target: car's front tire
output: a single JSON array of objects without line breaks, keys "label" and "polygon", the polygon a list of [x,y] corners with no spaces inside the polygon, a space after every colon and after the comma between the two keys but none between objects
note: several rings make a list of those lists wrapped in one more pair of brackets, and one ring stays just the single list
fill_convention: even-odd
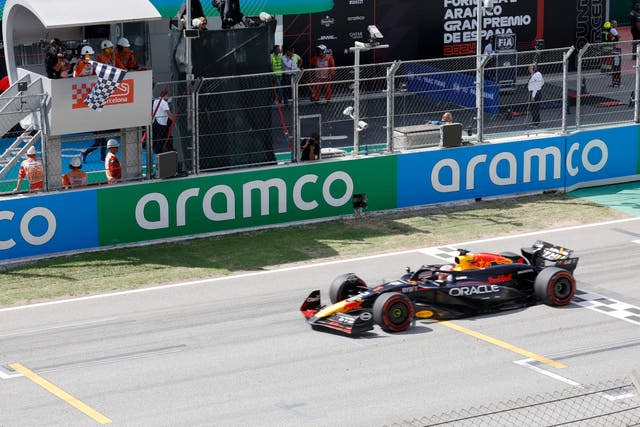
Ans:
[{"label": "car's front tire", "polygon": [[415,313],[415,308],[413,302],[405,295],[398,293],[384,293],[377,298],[373,306],[373,311],[374,321],[384,330],[388,332],[401,332],[406,330],[411,326]]},{"label": "car's front tire", "polygon": [[547,267],[540,272],[536,278],[534,284],[534,290],[537,297],[546,304],[552,306],[563,306],[569,304],[572,300],[576,291],[576,281],[572,274],[567,270],[555,267]]},{"label": "car's front tire", "polygon": [[363,280],[353,273],[346,273],[335,278],[330,287],[329,294],[330,300],[332,304],[358,294],[367,286]]}]

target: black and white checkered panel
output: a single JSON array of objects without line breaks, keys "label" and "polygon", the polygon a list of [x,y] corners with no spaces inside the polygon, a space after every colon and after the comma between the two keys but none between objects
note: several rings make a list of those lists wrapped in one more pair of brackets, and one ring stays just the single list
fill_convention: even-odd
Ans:
[{"label": "black and white checkered panel", "polygon": [[98,78],[97,82],[87,97],[84,101],[89,107],[96,111],[100,111],[103,107],[117,86],[124,78],[126,74],[126,71],[109,65],[92,61],[92,63],[95,67]]}]

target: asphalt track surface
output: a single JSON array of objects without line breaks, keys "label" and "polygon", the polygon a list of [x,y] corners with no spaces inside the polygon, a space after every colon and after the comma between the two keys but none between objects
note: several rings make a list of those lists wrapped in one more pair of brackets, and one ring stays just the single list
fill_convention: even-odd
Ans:
[{"label": "asphalt track surface", "polygon": [[398,277],[406,265],[443,262],[437,255],[461,246],[471,250],[516,250],[540,238],[575,249],[580,261],[576,273],[580,290],[605,296],[610,304],[640,313],[640,287],[638,281],[640,250],[640,217],[631,219],[482,241],[457,243],[444,247],[313,264],[140,290],[0,310],[0,426],[91,426],[106,423],[121,426],[272,426],[383,425],[572,387],[628,377],[632,370],[640,368],[640,317],[616,318],[618,310],[589,308],[573,304],[562,309],[541,305],[500,314],[454,321],[452,325],[419,320],[410,331],[399,334],[385,334],[379,328],[359,339],[312,331],[297,310],[311,289],[321,289],[326,298],[330,281],[340,273],[354,271],[370,283]]}]

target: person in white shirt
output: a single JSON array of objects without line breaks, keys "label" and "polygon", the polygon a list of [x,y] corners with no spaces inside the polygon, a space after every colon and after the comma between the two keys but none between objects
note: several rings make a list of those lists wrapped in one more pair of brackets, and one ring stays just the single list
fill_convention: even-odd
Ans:
[{"label": "person in white shirt", "polygon": [[488,56],[494,53],[493,42],[493,38],[494,37],[490,38],[485,46],[484,51],[484,55],[486,55]]},{"label": "person in white shirt", "polygon": [[152,113],[153,121],[152,125],[153,137],[153,152],[157,154],[160,153],[173,150],[171,133],[172,123],[174,121],[175,117],[171,110],[167,101],[168,91],[167,89],[163,89],[160,97],[154,99],[152,105]]},{"label": "person in white shirt", "polygon": [[293,55],[293,51],[291,47],[287,47],[285,54],[282,58],[282,64],[283,78],[282,82],[283,88],[283,103],[285,104],[288,102],[291,82],[292,77],[295,72],[299,71],[297,59]]},{"label": "person in white shirt", "polygon": [[529,110],[532,120],[531,126],[538,127],[540,123],[540,117],[539,104],[541,92],[544,84],[544,80],[542,75],[535,64],[531,64],[528,69],[530,74],[530,78],[528,83],[529,99]]}]

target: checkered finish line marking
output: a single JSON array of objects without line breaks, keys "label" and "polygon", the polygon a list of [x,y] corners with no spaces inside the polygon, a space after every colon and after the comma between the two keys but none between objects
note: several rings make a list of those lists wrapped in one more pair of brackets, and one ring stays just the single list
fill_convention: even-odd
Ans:
[{"label": "checkered finish line marking", "polygon": [[454,263],[454,257],[458,256],[458,249],[447,246],[443,247],[437,247],[425,248],[417,251],[419,252],[432,257],[437,258],[444,261],[448,263]]},{"label": "checkered finish line marking", "polygon": [[578,289],[572,303],[581,307],[587,308],[606,315],[635,324],[640,326],[640,308],[629,304],[594,293],[588,292]]}]

